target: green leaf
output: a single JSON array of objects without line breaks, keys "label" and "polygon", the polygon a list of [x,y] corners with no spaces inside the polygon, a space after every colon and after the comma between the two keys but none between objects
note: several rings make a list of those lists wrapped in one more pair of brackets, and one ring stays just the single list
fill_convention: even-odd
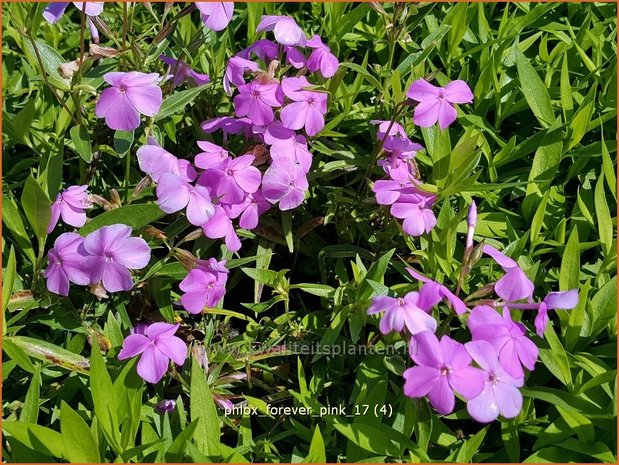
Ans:
[{"label": "green leaf", "polygon": [[562,256],[559,279],[559,289],[563,291],[571,289],[579,288],[580,281],[579,278],[581,266],[580,265],[580,254],[578,228],[574,227],[570,235]]},{"label": "green leaf", "polygon": [[89,428],[83,418],[63,400],[61,402],[60,425],[61,430],[63,447],[67,458],[71,463],[98,463],[100,459],[98,452],[98,448]]},{"label": "green leaf", "polygon": [[339,67],[344,67],[349,68],[355,71],[361,75],[369,84],[380,92],[382,92],[383,88],[379,81],[371,74],[364,68],[358,64],[350,62],[342,62]]},{"label": "green leaf", "polygon": [[124,157],[130,150],[134,140],[134,131],[125,131],[117,130],[115,132],[113,142],[114,146],[114,150],[116,151],[120,158],[124,158]]},{"label": "green leaf", "polygon": [[326,455],[325,446],[319,426],[317,424],[312,437],[309,450],[309,453],[303,461],[309,463],[326,463]]},{"label": "green leaf", "polygon": [[289,211],[283,211],[282,214],[282,227],[287,246],[290,253],[294,253],[294,239],[292,231],[292,213]]},{"label": "green leaf", "polygon": [[3,331],[6,331],[6,322],[4,317],[4,313],[8,305],[12,292],[14,284],[16,273],[16,266],[15,251],[13,247],[11,246],[8,259],[6,268],[3,270],[2,281],[2,300],[3,322]]},{"label": "green leaf", "polygon": [[12,198],[3,193],[2,200],[2,220],[8,229],[12,234],[20,250],[25,253],[34,265],[36,261],[36,258],[27,232],[26,231],[22,218],[16,205]]},{"label": "green leaf", "polygon": [[[36,40],[35,44],[42,62],[44,70],[47,73],[49,81],[53,86],[66,91],[70,89],[70,81],[62,77],[59,72],[60,66],[68,61],[65,59],[54,49],[41,40]],[[34,48],[30,40],[24,38],[23,43],[24,51],[28,59],[35,69],[39,69],[38,59]]]},{"label": "green leaf", "polygon": [[61,459],[65,456],[63,444],[63,439],[61,434],[49,428],[35,424],[19,421],[2,421],[2,429],[20,443],[29,448],[48,456]]},{"label": "green leaf", "polygon": [[175,92],[164,100],[161,106],[159,113],[154,117],[154,121],[156,122],[173,114],[182,110],[185,106],[191,102],[203,91],[209,86],[207,84],[202,86],[196,87],[181,91]]},{"label": "green leaf", "polygon": [[205,422],[197,418],[184,428],[174,440],[165,453],[165,463],[182,463],[185,455],[187,442],[195,435],[198,425]]},{"label": "green leaf", "polygon": [[591,120],[595,107],[596,87],[593,86],[581,104],[578,110],[570,121],[568,129],[568,133],[567,146],[565,150],[568,151],[577,145],[582,139],[586,132]]},{"label": "green leaf", "polygon": [[40,369],[40,365],[37,364],[28,390],[23,404],[20,419],[21,422],[31,423],[36,424],[37,422],[39,410],[40,388],[41,380]]},{"label": "green leaf", "polygon": [[104,226],[115,224],[124,224],[130,226],[134,229],[139,229],[163,217],[166,214],[155,204],[132,204],[105,212],[97,216],[80,229],[79,232],[82,236],[86,236]]},{"label": "green leaf", "polygon": [[608,323],[616,316],[617,306],[616,307],[617,297],[617,276],[615,275],[612,279],[605,283],[593,297],[590,302],[589,310],[586,314],[581,333],[589,337],[594,337],[607,327]]},{"label": "green leaf", "polygon": [[598,223],[598,230],[603,251],[605,256],[609,255],[611,251],[613,239],[613,230],[614,230],[609,207],[606,198],[604,188],[604,173],[601,173],[596,183],[594,196],[595,202],[595,210]]},{"label": "green leaf", "polygon": [[549,94],[547,89],[543,82],[529,61],[520,50],[516,45],[514,49],[516,57],[516,63],[521,90],[529,106],[544,128],[550,126],[555,120],[555,118]]},{"label": "green leaf", "polygon": [[22,207],[27,218],[39,242],[39,249],[43,250],[47,236],[47,231],[51,218],[51,203],[47,195],[35,179],[30,175],[25,182],[21,199]]},{"label": "green leaf", "polygon": [[71,139],[75,147],[77,153],[86,163],[90,163],[92,160],[92,148],[89,134],[87,130],[84,126],[73,126],[70,131]]},{"label": "green leaf", "polygon": [[3,341],[8,341],[21,349],[28,355],[36,359],[62,367],[69,370],[87,374],[89,369],[89,360],[83,357],[51,343],[25,336],[6,336]]},{"label": "green leaf", "polygon": [[190,394],[190,415],[193,422],[200,419],[193,436],[198,449],[204,454],[209,455],[217,455],[219,451],[218,447],[219,443],[220,429],[219,420],[214,402],[208,384],[206,374],[195,358],[192,358]]},{"label": "green leaf", "polygon": [[97,344],[93,344],[91,352],[90,365],[90,387],[92,395],[95,413],[102,430],[108,442],[117,453],[121,453],[120,446],[119,427],[117,417],[118,399],[115,398],[112,388],[112,382],[107,370],[104,359]]}]

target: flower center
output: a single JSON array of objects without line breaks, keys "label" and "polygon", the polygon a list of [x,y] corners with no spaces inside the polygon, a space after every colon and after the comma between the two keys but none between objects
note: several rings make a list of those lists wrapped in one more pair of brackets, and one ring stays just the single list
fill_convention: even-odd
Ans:
[{"label": "flower center", "polygon": [[314,102],[314,98],[312,97],[310,97],[307,101],[308,104],[312,105]]},{"label": "flower center", "polygon": [[441,376],[445,376],[449,375],[452,371],[452,370],[449,366],[445,365],[444,365],[440,367],[439,371]]},{"label": "flower center", "polygon": [[228,176],[233,176],[233,170],[229,169],[228,170],[227,168],[226,173]]},{"label": "flower center", "polygon": [[289,182],[289,186],[294,187],[295,185],[295,184],[294,180],[293,180]]},{"label": "flower center", "polygon": [[253,97],[254,99],[258,99],[260,96],[260,92],[256,90],[253,93]]},{"label": "flower center", "polygon": [[439,97],[438,95],[439,100],[445,100],[444,90],[442,89],[440,89],[439,92]]},{"label": "flower center", "polygon": [[489,381],[494,385],[496,385],[499,383],[499,379],[498,375],[494,372],[490,372],[488,376]]},{"label": "flower center", "polygon": [[105,258],[105,262],[110,263],[114,261],[114,255],[109,252],[105,252],[104,256]]},{"label": "flower center", "polygon": [[122,84],[118,87],[118,88],[121,93],[125,93],[127,90],[127,89],[126,85]]}]

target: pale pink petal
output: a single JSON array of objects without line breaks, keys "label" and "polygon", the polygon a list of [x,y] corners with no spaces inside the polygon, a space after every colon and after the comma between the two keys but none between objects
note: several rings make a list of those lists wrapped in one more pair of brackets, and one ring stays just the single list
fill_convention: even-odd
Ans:
[{"label": "pale pink petal", "polygon": [[181,339],[175,336],[163,338],[157,340],[156,347],[163,354],[173,361],[176,365],[181,366],[183,365],[187,357],[187,346]]},{"label": "pale pink petal", "polygon": [[151,253],[150,248],[144,239],[136,237],[132,237],[123,241],[122,246],[115,250],[113,256],[115,261],[127,268],[139,270],[147,266],[150,260]]},{"label": "pale pink petal", "polygon": [[439,103],[438,114],[439,127],[444,130],[457,119],[457,112],[453,105],[443,100]]},{"label": "pale pink petal", "polygon": [[438,368],[443,364],[443,353],[438,339],[434,333],[426,330],[426,332],[422,332],[414,336],[416,350],[410,354],[414,362],[422,366],[428,366]]},{"label": "pale pink petal", "polygon": [[440,101],[437,99],[435,100],[425,100],[418,104],[415,109],[413,119],[415,124],[421,127],[430,127],[434,125],[439,118]]},{"label": "pale pink petal", "polygon": [[503,417],[508,418],[514,418],[521,412],[523,399],[519,389],[509,383],[499,382],[494,388],[494,396],[498,409]]},{"label": "pale pink petal", "polygon": [[133,286],[133,282],[130,273],[126,267],[114,262],[108,262],[105,266],[102,275],[102,282],[105,289],[109,292],[130,291]]},{"label": "pale pink petal", "polygon": [[473,94],[470,88],[466,82],[462,80],[456,80],[449,83],[444,89],[444,97],[448,102],[460,104],[469,103],[473,102]]},{"label": "pale pink petal", "polygon": [[143,352],[149,346],[151,342],[148,338],[143,335],[139,334],[132,334],[124,339],[122,348],[118,355],[118,360],[123,360],[134,357],[139,354]]},{"label": "pale pink petal", "polygon": [[484,372],[480,369],[469,366],[455,370],[448,376],[450,386],[466,400],[472,399],[478,396],[484,388],[485,382]]},{"label": "pale pink petal", "polygon": [[160,86],[154,85],[135,87],[128,87],[126,93],[127,97],[139,112],[147,116],[154,116],[158,113],[162,103],[163,98]]},{"label": "pale pink petal", "polygon": [[440,374],[438,369],[433,367],[415,366],[404,371],[403,375],[405,382],[403,389],[404,394],[413,398],[418,398],[427,395],[430,390],[434,388],[439,378]]},{"label": "pale pink petal", "polygon": [[491,382],[486,382],[483,392],[475,398],[467,402],[467,410],[472,418],[483,423],[488,423],[493,421],[499,416],[499,408],[495,398],[494,390]]},{"label": "pale pink petal", "polygon": [[428,393],[428,398],[432,406],[440,413],[445,415],[450,413],[453,411],[455,403],[455,396],[445,376],[440,376],[438,380],[433,387]]},{"label": "pale pink petal", "polygon": [[440,92],[440,88],[433,85],[429,83],[423,79],[418,79],[412,83],[408,90],[406,95],[410,98],[416,101],[421,102],[428,100],[435,100],[439,98]]},{"label": "pale pink petal", "polygon": [[159,382],[163,377],[167,370],[169,365],[169,359],[164,355],[154,346],[149,346],[142,354],[137,366],[137,371],[140,377],[141,377],[146,381],[155,384]]}]

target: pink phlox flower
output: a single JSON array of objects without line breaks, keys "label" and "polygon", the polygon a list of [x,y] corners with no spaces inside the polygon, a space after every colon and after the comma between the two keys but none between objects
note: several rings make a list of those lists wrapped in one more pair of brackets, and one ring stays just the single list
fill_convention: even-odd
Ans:
[{"label": "pink phlox flower", "polygon": [[285,128],[279,121],[275,121],[266,128],[263,139],[266,144],[270,145],[269,153],[275,163],[282,161],[292,161],[300,165],[304,173],[308,173],[311,167],[312,161],[312,156],[308,149],[306,137],[298,135],[292,130]]},{"label": "pink phlox flower", "polygon": [[574,289],[566,291],[554,292],[549,293],[544,300],[540,303],[534,323],[536,328],[536,332],[539,337],[543,337],[549,321],[548,314],[548,309],[554,309],[571,310],[577,306],[579,298],[577,289]]},{"label": "pink phlox flower", "polygon": [[377,131],[377,140],[382,141],[387,134],[387,130],[389,136],[398,136],[403,139],[407,139],[408,138],[405,130],[399,123],[395,122],[393,124],[388,120],[371,120],[370,123],[378,126]]},{"label": "pink phlox flower", "polygon": [[386,151],[399,158],[408,159],[415,158],[418,151],[424,150],[422,145],[412,142],[408,138],[397,135],[395,136],[387,136],[384,143],[383,147]]},{"label": "pink phlox flower", "polygon": [[311,39],[307,41],[306,46],[314,49],[307,60],[307,66],[310,71],[313,72],[320,70],[321,75],[325,78],[329,78],[336,74],[339,67],[339,62],[336,56],[331,51],[329,47],[322,42],[320,36],[314,35]]},{"label": "pink phlox flower", "polygon": [[437,87],[429,83],[423,79],[418,79],[412,83],[407,92],[408,97],[420,103],[416,106],[413,119],[415,124],[421,127],[431,127],[438,121],[441,129],[445,129],[456,120],[457,114],[453,104],[473,103],[473,94],[466,82],[460,80],[452,81],[445,87]]},{"label": "pink phlox flower", "polygon": [[460,315],[466,313],[468,309],[465,303],[445,286],[444,285],[430,279],[412,268],[406,268],[407,272],[414,278],[424,283],[419,291],[420,297],[419,307],[429,312],[439,301],[446,299],[453,307],[456,313]]},{"label": "pink phlox flower", "polygon": [[304,201],[305,193],[309,187],[305,172],[301,166],[288,160],[280,160],[277,162],[273,162],[264,174],[262,182],[262,193],[268,202],[274,204],[279,203],[279,207],[281,211],[286,211],[297,207]]},{"label": "pink phlox flower", "polygon": [[87,185],[77,186],[71,186],[58,194],[51,207],[51,213],[50,222],[47,229],[47,234],[51,233],[56,226],[60,218],[67,224],[76,227],[81,227],[85,225],[87,218],[85,210],[92,207],[92,203],[89,196]]},{"label": "pink phlox flower", "polygon": [[481,393],[467,402],[467,410],[474,419],[480,422],[487,423],[496,419],[500,414],[506,418],[515,418],[521,411],[523,398],[519,389],[524,383],[524,377],[514,377],[504,370],[499,361],[499,357],[494,346],[483,340],[466,342],[465,347],[468,353],[484,372],[484,386]]},{"label": "pink phlox flower", "polygon": [[236,218],[240,216],[239,221],[239,226],[244,229],[248,230],[252,230],[256,228],[258,224],[260,216],[265,212],[271,208],[271,204],[267,201],[261,191],[259,190],[255,192],[247,195],[242,203],[231,205],[229,209],[229,214],[231,218]]},{"label": "pink phlox flower", "polygon": [[136,129],[140,124],[140,114],[152,117],[158,113],[162,103],[163,98],[161,89],[158,84],[160,77],[156,72],[148,74],[135,71],[130,72],[109,72],[104,75],[104,79],[111,87],[106,88],[101,94],[95,108],[96,117],[103,118],[110,129],[128,131]]},{"label": "pink phlox flower", "polygon": [[226,28],[230,22],[232,18],[234,10],[234,2],[195,2],[196,7],[200,11],[202,20],[205,26],[214,31],[220,31]]},{"label": "pink phlox flower", "polygon": [[162,175],[167,173],[175,175],[187,182],[191,182],[196,179],[197,173],[189,161],[178,158],[161,147],[157,143],[152,137],[147,137],[147,144],[141,147],[137,151],[137,156],[140,169],[151,177],[154,182],[158,182]]},{"label": "pink phlox flower", "polygon": [[398,200],[391,205],[390,212],[394,217],[404,220],[402,225],[403,231],[412,236],[419,236],[432,230],[436,224],[436,218],[431,208],[436,199],[434,195],[415,193],[406,193],[399,196]]},{"label": "pink phlox flower", "polygon": [[84,241],[83,237],[76,233],[63,233],[56,240],[53,248],[48,251],[48,266],[44,273],[46,280],[46,286],[49,291],[59,295],[67,296],[69,293],[70,282],[80,285],[86,285],[90,283],[90,276],[88,262],[88,257],[82,246]]},{"label": "pink phlox flower", "polygon": [[253,155],[243,155],[235,158],[227,157],[218,167],[209,169],[203,174],[200,182],[208,185],[211,190],[212,195],[218,198],[222,203],[229,204],[234,204],[241,203],[247,194],[256,192],[260,186],[261,180],[261,173],[256,167],[252,166],[255,158]]},{"label": "pink phlox flower", "polygon": [[307,59],[305,55],[296,47],[292,46],[285,46],[284,50],[286,54],[286,62],[296,69],[300,69],[307,65]]},{"label": "pink phlox flower", "polygon": [[466,400],[473,399],[481,393],[484,387],[484,373],[478,368],[471,366],[471,357],[467,352],[463,344],[457,342],[445,335],[439,340],[436,335],[429,331],[424,331],[414,336],[414,342],[412,346],[411,357],[417,365],[406,370],[403,374],[406,382],[403,388],[405,395],[414,398],[428,396],[431,405],[440,413],[446,415],[453,411],[455,403],[454,391],[458,393]]},{"label": "pink phlox flower", "polygon": [[221,286],[219,282],[216,274],[199,267],[190,271],[185,279],[179,283],[179,287],[184,293],[181,297],[181,302],[184,308],[190,313],[195,314],[199,314],[207,307],[215,307],[225,294],[225,286]]},{"label": "pink phlox flower", "polygon": [[506,273],[502,278],[497,281],[494,288],[497,295],[507,302],[514,302],[524,299],[531,300],[534,290],[534,284],[519,266],[516,261],[510,258],[490,245],[484,245],[483,252],[493,258],[503,269]]},{"label": "pink phlox flower", "polygon": [[305,35],[294,19],[288,16],[263,15],[257,28],[256,32],[267,31],[273,31],[276,41],[282,45],[293,46],[305,46],[307,40]]},{"label": "pink phlox flower", "polygon": [[535,365],[539,352],[537,347],[531,340],[526,337],[526,327],[521,323],[514,322],[507,307],[503,308],[503,317],[489,306],[476,306],[471,312],[468,322],[468,326],[474,340],[484,340],[492,344],[498,353],[501,366],[514,378],[524,378],[523,366],[532,371]]},{"label": "pink phlox flower", "polygon": [[162,211],[169,213],[174,213],[186,208],[186,213],[188,221],[195,226],[202,226],[215,212],[210,193],[207,187],[203,186],[199,182],[194,185],[173,174],[167,173],[160,177],[156,190],[157,198],[157,202]]},{"label": "pink phlox flower", "polygon": [[206,74],[202,74],[195,71],[184,61],[161,55],[160,58],[163,62],[170,66],[170,70],[172,78],[172,86],[177,87],[181,85],[186,81],[192,79],[196,86],[201,86],[210,82],[210,77]]},{"label": "pink phlox flower", "polygon": [[174,335],[179,328],[178,324],[174,325],[162,322],[158,322],[150,325],[147,329],[145,334],[131,334],[124,339],[122,348],[118,355],[119,361],[141,355],[137,365],[137,373],[146,381],[153,384],[160,382],[168,368],[170,359],[177,365],[182,366],[187,358],[187,347],[183,340]]},{"label": "pink phlox flower", "polygon": [[131,237],[132,227],[122,224],[115,224],[109,226],[105,226],[88,235],[83,241],[83,248],[89,256],[88,260],[91,276],[91,283],[102,282],[103,287],[109,292],[128,291],[134,286],[129,270],[138,270],[147,266],[151,255],[149,247],[144,239],[137,237]]},{"label": "pink phlox flower", "polygon": [[241,248],[241,243],[228,212],[224,206],[219,205],[215,205],[215,213],[202,227],[205,234],[208,238],[215,239],[223,238],[227,248],[234,253]]},{"label": "pink phlox flower", "polygon": [[273,83],[261,84],[255,80],[248,84],[241,85],[238,89],[240,93],[234,97],[235,114],[240,117],[247,116],[253,124],[260,125],[267,125],[273,121],[274,117],[273,108],[280,107],[283,103],[283,97],[279,88],[279,84]]},{"label": "pink phlox flower", "polygon": [[266,64],[270,63],[270,62],[278,57],[279,49],[278,45],[271,41],[267,39],[260,39],[255,42],[251,45],[242,51],[236,54],[248,60],[251,59],[251,54],[254,54],[261,60]]},{"label": "pink phlox flower", "polygon": [[391,297],[382,295],[373,297],[370,307],[368,309],[368,314],[371,315],[384,312],[379,324],[379,328],[382,334],[388,334],[393,331],[400,332],[405,328],[413,335],[426,331],[435,332],[437,325],[436,320],[429,314],[419,307],[419,301],[420,297],[418,292],[409,292],[403,297]]},{"label": "pink phlox flower", "polygon": [[252,123],[248,118],[218,117],[220,118],[215,118],[204,121],[201,125],[201,129],[208,134],[212,133],[221,129],[225,137],[229,134],[243,134],[248,139],[252,133]]},{"label": "pink phlox flower", "polygon": [[[64,14],[66,8],[71,2],[50,2],[44,9],[42,14],[45,20],[52,24],[54,24],[58,22]],[[84,11],[87,16],[94,17],[102,13],[105,2],[86,2],[85,9]],[[81,12],[85,2],[72,2]]]},{"label": "pink phlox flower", "polygon": [[165,413],[172,413],[174,410],[176,405],[176,401],[171,399],[163,399],[163,400],[156,404],[154,408],[157,412],[162,414]]},{"label": "pink phlox flower", "polygon": [[312,136],[319,133],[324,128],[324,116],[327,112],[327,101],[328,97],[326,93],[303,90],[303,88],[312,85],[303,77],[295,77],[291,78],[285,78],[282,82],[282,89],[285,95],[293,102],[285,106],[281,111],[280,118],[283,126],[289,129],[297,130],[304,127],[308,136]]},{"label": "pink phlox flower", "polygon": [[223,87],[227,95],[231,96],[233,92],[231,86],[239,87],[245,85],[245,80],[244,75],[248,72],[256,72],[259,68],[257,64],[247,59],[237,55],[230,58],[227,63],[223,81]]},{"label": "pink phlox flower", "polygon": [[229,152],[220,146],[208,141],[197,141],[197,145],[204,151],[195,156],[194,162],[197,167],[206,170],[216,168],[220,169],[226,164],[226,160],[229,158]]}]

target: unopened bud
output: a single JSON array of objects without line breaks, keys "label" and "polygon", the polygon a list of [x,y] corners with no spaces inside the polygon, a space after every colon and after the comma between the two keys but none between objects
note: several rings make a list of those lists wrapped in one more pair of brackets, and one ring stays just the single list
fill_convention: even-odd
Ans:
[{"label": "unopened bud", "polygon": [[153,44],[157,45],[165,40],[173,31],[176,25],[176,22],[172,22],[167,24],[166,24],[153,40]]},{"label": "unopened bud", "polygon": [[254,156],[254,160],[252,164],[254,166],[259,166],[265,164],[270,158],[270,154],[266,147],[261,144],[257,144],[249,151],[246,153]]},{"label": "unopened bud", "polygon": [[138,197],[144,190],[150,186],[151,182],[151,178],[147,176],[141,179],[136,186],[133,192],[132,193],[132,197]]},{"label": "unopened bud", "polygon": [[200,228],[191,232],[184,237],[179,243],[179,244],[196,240],[203,236],[203,230]]},{"label": "unopened bud", "polygon": [[106,352],[109,351],[112,347],[111,341],[103,334],[99,331],[89,326],[85,326],[87,333],[87,340],[92,347],[96,343],[102,351]]},{"label": "unopened bud", "polygon": [[108,298],[108,296],[105,289],[102,284],[102,282],[97,282],[99,283],[91,284],[89,290],[92,294],[96,296],[98,300],[100,300],[104,298]]},{"label": "unopened bud", "polygon": [[466,300],[468,301],[470,300],[482,298],[487,296],[493,293],[495,284],[494,282],[485,285],[479,289],[469,295]]},{"label": "unopened bud", "polygon": [[163,231],[159,230],[159,229],[149,225],[149,226],[146,227],[142,229],[142,233],[145,235],[159,239],[163,240],[167,239],[167,237]]},{"label": "unopened bud", "polygon": [[110,196],[110,202],[113,209],[119,208],[122,206],[122,202],[120,196],[118,192],[115,188],[111,188],[109,192]]},{"label": "unopened bud", "polygon": [[483,240],[473,248],[473,250],[471,254],[471,258],[469,263],[472,268],[479,260],[480,260],[483,255],[483,246],[485,245]]},{"label": "unopened bud", "polygon": [[91,202],[100,206],[106,211],[113,209],[112,205],[111,204],[108,200],[101,196],[94,194],[90,194],[89,198],[90,198]]},{"label": "unopened bud", "polygon": [[467,249],[473,247],[473,237],[477,222],[477,210],[475,201],[472,202],[469,208],[467,219],[467,226],[466,247]]},{"label": "unopened bud", "polygon": [[89,52],[91,56],[95,59],[102,58],[109,58],[117,56],[120,52],[113,48],[100,46],[96,44],[91,43],[89,47]]},{"label": "unopened bud", "polygon": [[202,368],[206,371],[208,371],[208,363],[209,365],[208,358],[204,345],[198,344],[194,344],[192,348],[192,353],[196,360],[200,366]]},{"label": "unopened bud", "polygon": [[98,16],[92,16],[94,17],[89,17],[90,19],[98,30],[108,37],[110,37],[113,35],[111,31],[105,22]]},{"label": "unopened bud", "polygon": [[190,252],[184,249],[174,248],[172,252],[183,266],[189,271],[193,270],[197,266],[199,259]]},{"label": "unopened bud", "polygon": [[387,13],[379,2],[368,2],[369,6],[375,11],[380,14],[383,15],[387,16]]}]

